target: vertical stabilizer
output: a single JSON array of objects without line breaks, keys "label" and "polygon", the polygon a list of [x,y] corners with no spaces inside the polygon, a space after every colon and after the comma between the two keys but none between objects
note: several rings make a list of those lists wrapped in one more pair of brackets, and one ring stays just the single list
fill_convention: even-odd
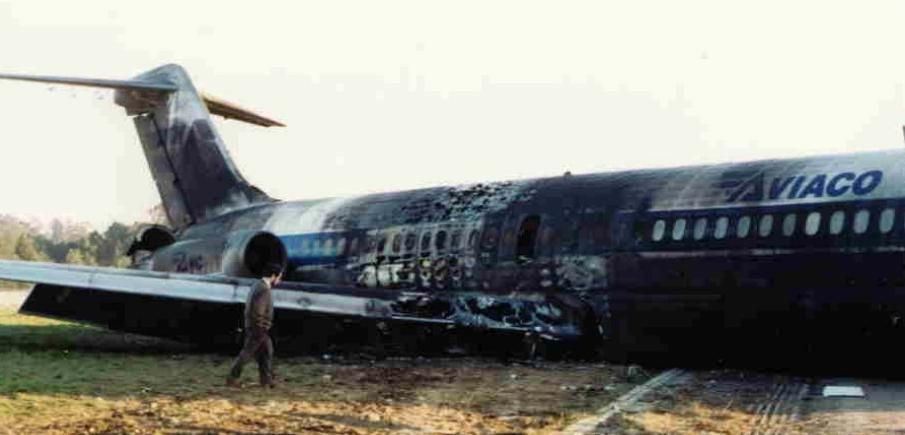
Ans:
[{"label": "vertical stabilizer", "polygon": [[126,109],[127,114],[135,116],[135,122],[150,168],[171,224],[174,228],[179,229],[237,209],[274,200],[246,181],[237,170],[211,120],[210,113],[266,127],[284,125],[278,122],[224,101],[198,93],[182,66],[170,64],[159,67],[129,80],[118,80],[8,74],[0,74],[0,79],[4,79],[116,89],[115,102]]},{"label": "vertical stabilizer", "polygon": [[204,100],[194,87],[184,69],[177,65],[165,65],[136,77],[137,82],[169,83],[175,86],[175,91],[162,93],[120,88],[116,93],[116,103],[126,108],[128,113],[135,116],[134,121],[153,176],[171,224],[177,228],[182,228],[230,211],[273,200],[243,178],[235,166],[213,124]]}]

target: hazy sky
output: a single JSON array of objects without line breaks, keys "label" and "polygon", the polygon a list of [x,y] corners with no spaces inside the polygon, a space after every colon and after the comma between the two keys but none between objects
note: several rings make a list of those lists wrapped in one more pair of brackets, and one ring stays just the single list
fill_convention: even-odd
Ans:
[{"label": "hazy sky", "polygon": [[[188,69],[198,88],[285,122],[289,127],[265,129],[232,121],[218,122],[219,130],[246,179],[281,199],[302,199],[450,184],[634,168],[745,160],[902,147],[905,118],[905,2],[757,2],[427,2],[258,1],[250,2],[0,1],[0,70],[5,72],[114,78],[130,77],[164,63],[180,63]],[[0,81],[0,212],[45,219],[56,216],[104,225],[113,220],[134,221],[159,200],[130,119],[111,100],[111,92]]]}]

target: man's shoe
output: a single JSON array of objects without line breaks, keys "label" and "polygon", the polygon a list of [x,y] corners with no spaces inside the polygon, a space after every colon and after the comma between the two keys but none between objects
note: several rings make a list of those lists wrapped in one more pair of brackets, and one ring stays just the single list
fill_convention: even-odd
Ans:
[{"label": "man's shoe", "polygon": [[226,385],[227,387],[240,388],[241,384],[238,379],[232,377],[228,377],[226,380]]},{"label": "man's shoe", "polygon": [[268,388],[272,389],[277,387],[277,385],[274,379],[270,378],[271,379],[261,379],[260,381],[260,385],[264,388]]}]

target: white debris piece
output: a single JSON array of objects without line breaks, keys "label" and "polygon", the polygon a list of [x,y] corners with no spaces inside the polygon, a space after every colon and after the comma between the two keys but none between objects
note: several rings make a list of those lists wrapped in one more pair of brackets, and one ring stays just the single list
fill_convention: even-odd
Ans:
[{"label": "white debris piece", "polygon": [[823,397],[863,397],[865,396],[862,388],[857,386],[843,386],[837,385],[835,386],[825,386],[822,393]]}]

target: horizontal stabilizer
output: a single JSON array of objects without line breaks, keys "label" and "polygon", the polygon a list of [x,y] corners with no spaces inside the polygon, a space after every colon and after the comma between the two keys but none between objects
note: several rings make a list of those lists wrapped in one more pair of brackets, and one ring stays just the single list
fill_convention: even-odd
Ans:
[{"label": "horizontal stabilizer", "polygon": [[[179,90],[179,85],[162,81],[136,80],[117,80],[28,75],[12,74],[0,74],[0,79],[25,81],[112,89],[162,93],[171,93]],[[285,126],[284,124],[258,114],[234,104],[203,93],[201,96],[209,112],[227,119],[233,119],[264,127]]]},{"label": "horizontal stabilizer", "polygon": [[68,85],[117,89],[162,92],[173,92],[178,89],[176,85],[167,83],[159,83],[136,80],[120,80],[94,79],[63,77],[45,76],[38,76],[11,74],[0,74],[0,79],[4,79],[48,83],[63,84]]},{"label": "horizontal stabilizer", "polygon": [[204,93],[201,96],[210,113],[228,119],[234,119],[265,127],[271,127],[275,126],[284,127],[285,125],[275,120],[262,116],[233,104]]}]

